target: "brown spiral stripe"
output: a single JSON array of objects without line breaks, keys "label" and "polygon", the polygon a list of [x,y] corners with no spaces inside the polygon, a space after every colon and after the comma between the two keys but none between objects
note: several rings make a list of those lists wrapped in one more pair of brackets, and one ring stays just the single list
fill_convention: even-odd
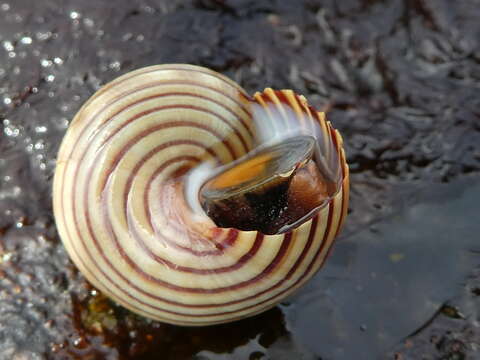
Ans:
[{"label": "brown spiral stripe", "polygon": [[[348,204],[349,178],[341,136],[320,113],[308,106],[305,99],[289,90],[275,91],[267,89],[251,98],[238,85],[218,73],[196,66],[174,64],[149,67],[126,74],[103,87],[82,107],[72,122],[59,151],[53,189],[54,211],[59,233],[73,261],[92,284],[124,306],[142,315],[165,322],[186,325],[206,325],[227,322],[256,314],[273,306],[305,283],[322,265],[345,218]],[[338,163],[341,181],[338,192],[315,216],[288,233],[275,235],[265,235],[258,232],[218,228],[208,221],[199,225],[189,219],[193,216],[183,197],[181,178],[190,169],[206,161],[224,164],[241,157],[262,141],[258,135],[260,127],[277,133],[295,128],[308,135],[320,128],[320,146],[327,162]],[[259,108],[262,112],[261,120],[255,119]]]}]

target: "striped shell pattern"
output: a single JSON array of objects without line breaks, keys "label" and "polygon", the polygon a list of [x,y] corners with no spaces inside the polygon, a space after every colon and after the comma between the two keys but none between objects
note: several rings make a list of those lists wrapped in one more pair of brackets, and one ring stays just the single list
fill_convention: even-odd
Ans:
[{"label": "striped shell pattern", "polygon": [[[148,67],[124,75],[101,88],[80,110],[72,122],[59,151],[53,191],[54,212],[59,233],[72,260],[93,285],[130,310],[150,318],[169,323],[196,326],[228,322],[256,314],[272,307],[301,286],[322,266],[345,218],[348,205],[349,177],[340,135],[325,119],[324,114],[308,106],[305,99],[289,90],[276,91],[269,89],[250,97],[237,84],[220,74],[197,66],[174,64]],[[217,227],[203,215],[198,220],[181,191],[177,189],[190,170],[205,162],[228,164],[246,154],[271,135],[289,131],[293,125],[298,133],[310,134],[316,128],[324,152],[338,164],[339,178],[338,190],[314,216],[288,232],[274,235],[266,235],[259,232]]]}]

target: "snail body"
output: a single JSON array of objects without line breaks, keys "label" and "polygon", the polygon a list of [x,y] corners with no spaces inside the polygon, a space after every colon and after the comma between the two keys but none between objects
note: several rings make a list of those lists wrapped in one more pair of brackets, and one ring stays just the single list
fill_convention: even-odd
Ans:
[{"label": "snail body", "polygon": [[[256,314],[270,308],[300,287],[321,267],[344,221],[348,205],[349,179],[341,137],[321,113],[308,106],[305,99],[289,90],[275,91],[267,89],[251,98],[237,84],[216,72],[196,66],[173,64],[148,67],[124,75],[101,88],[79,111],[72,122],[62,143],[58,156],[53,188],[54,213],[60,236],[72,260],[93,285],[130,310],[158,321],[191,326],[208,325],[232,321]],[[288,137],[313,135],[322,157],[318,162],[334,188],[309,212],[303,211],[301,218],[283,222],[278,233],[267,234],[260,231],[218,226],[205,212],[199,200],[203,185],[214,176],[232,171],[232,164],[245,164],[262,144],[282,142]],[[204,164],[208,164],[206,175],[193,176]],[[297,164],[289,176],[297,171]]]}]

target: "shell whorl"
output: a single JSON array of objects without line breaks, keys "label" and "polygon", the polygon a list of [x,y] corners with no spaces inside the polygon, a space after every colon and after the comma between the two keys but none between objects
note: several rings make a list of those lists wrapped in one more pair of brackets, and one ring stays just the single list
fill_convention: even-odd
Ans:
[{"label": "shell whorl", "polygon": [[[127,308],[144,316],[165,322],[186,325],[207,325],[231,321],[258,313],[273,306],[302,285],[321,267],[346,216],[349,189],[348,172],[340,134],[325,120],[324,115],[308,106],[304,98],[289,90],[275,91],[267,89],[251,98],[237,85],[226,77],[205,68],[177,64],[148,67],[126,74],[103,87],[82,107],[72,122],[59,151],[53,189],[54,212],[59,233],[72,260],[93,285]],[[202,163],[228,164],[251,151],[259,142],[259,133],[284,132],[293,127],[306,134],[318,129],[326,159],[336,159],[340,178],[338,190],[314,216],[289,232],[275,235],[266,235],[256,231],[242,231],[232,228],[218,228],[212,222],[191,220],[196,218],[178,189],[180,178]]]}]

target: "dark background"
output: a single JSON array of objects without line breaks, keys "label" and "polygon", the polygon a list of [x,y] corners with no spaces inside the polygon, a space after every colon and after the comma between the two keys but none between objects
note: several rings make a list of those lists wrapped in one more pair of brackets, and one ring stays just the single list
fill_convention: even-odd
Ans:
[{"label": "dark background", "polygon": [[[480,359],[480,320],[479,229],[480,109],[480,0],[386,0],[298,1],[276,0],[118,1],[0,0],[0,205],[0,359],[398,359]],[[312,105],[323,110],[343,135],[351,171],[351,204],[347,224],[326,267],[301,292],[278,307],[252,319],[216,327],[189,329],[147,321],[115,306],[89,286],[69,261],[57,234],[52,216],[51,189],[56,153],[65,130],[76,111],[101,85],[124,73],[143,66],[172,62],[199,64],[226,74],[251,93],[266,87],[291,89],[306,96]]]}]

